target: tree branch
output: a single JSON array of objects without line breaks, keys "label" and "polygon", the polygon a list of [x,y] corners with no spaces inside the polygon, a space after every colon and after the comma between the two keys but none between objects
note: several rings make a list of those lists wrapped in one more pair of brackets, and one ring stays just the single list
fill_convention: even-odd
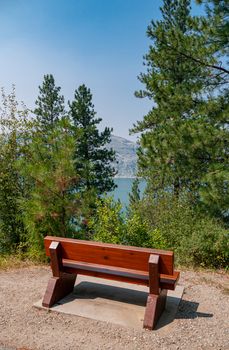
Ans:
[{"label": "tree branch", "polygon": [[178,51],[179,54],[185,57],[194,61],[195,62],[205,66],[211,68],[222,71],[223,72],[227,74],[229,74],[229,70],[226,69],[226,68],[216,65],[214,65],[208,64],[200,60],[193,57],[182,52]]}]

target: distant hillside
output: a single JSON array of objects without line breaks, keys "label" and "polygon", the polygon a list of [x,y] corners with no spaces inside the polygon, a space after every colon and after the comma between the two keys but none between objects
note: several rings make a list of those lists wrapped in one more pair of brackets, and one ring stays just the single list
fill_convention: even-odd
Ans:
[{"label": "distant hillside", "polygon": [[118,173],[117,172],[117,177],[133,177],[136,175],[137,167],[137,156],[136,154],[137,146],[135,143],[124,138],[112,135],[111,139],[111,143],[108,145],[111,147],[116,151],[116,158],[119,164],[115,164],[115,168],[117,169]]}]

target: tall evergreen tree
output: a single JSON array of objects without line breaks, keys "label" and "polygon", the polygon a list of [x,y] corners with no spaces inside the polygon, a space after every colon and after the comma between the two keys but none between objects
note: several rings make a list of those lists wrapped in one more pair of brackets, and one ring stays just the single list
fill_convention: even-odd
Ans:
[{"label": "tall evergreen tree", "polygon": [[115,186],[113,178],[115,174],[115,170],[111,164],[115,159],[115,152],[107,147],[111,139],[111,135],[112,129],[107,127],[100,133],[97,127],[102,119],[100,118],[96,118],[96,114],[92,100],[92,95],[89,89],[84,85],[82,85],[75,91],[74,100],[69,104],[70,108],[70,116],[73,122],[75,130],[78,132],[79,136],[75,148],[75,167],[76,171],[80,176],[80,181],[76,188],[84,193],[93,193],[100,195],[106,192],[113,190]]},{"label": "tall evergreen tree", "polygon": [[189,26],[190,14],[190,0],[165,0],[164,5],[161,9],[162,15],[162,20],[155,22],[152,21],[147,30],[148,37],[154,42],[150,47],[149,52],[145,57],[145,63],[147,67],[147,72],[140,75],[139,79],[147,88],[143,91],[136,92],[136,97],[149,97],[155,104],[149,113],[134,127],[133,131],[138,132],[144,132],[141,138],[141,148],[139,154],[139,162],[141,174],[151,179],[151,184],[155,190],[161,190],[169,186],[173,188],[175,194],[179,194],[180,190],[190,181],[191,173],[187,171],[187,167],[192,167],[187,148],[194,141],[190,134],[188,139],[189,132],[186,127],[192,128],[192,116],[195,116],[196,110],[195,104],[198,99],[198,95],[202,85],[198,84],[197,80],[201,72],[201,68],[191,70],[190,64],[187,64],[184,58],[180,57],[176,52],[170,50],[171,45],[176,46],[178,49],[183,46],[186,34],[190,30]]},{"label": "tall evergreen tree", "polygon": [[135,178],[132,185],[131,193],[129,195],[129,206],[130,208],[135,207],[137,206],[140,200],[140,191],[139,186],[140,182],[139,178]]},{"label": "tall evergreen tree", "polygon": [[[208,86],[212,87],[214,94],[208,97],[206,105],[206,113],[215,124],[215,128],[220,129],[220,134],[216,135],[221,138],[222,147],[216,161],[210,164],[209,169],[204,178],[201,188],[201,198],[209,210],[219,214],[223,212],[223,218],[229,220],[229,215],[228,211],[229,205],[229,135],[228,124],[229,102],[229,69],[228,65],[229,43],[229,2],[226,0],[212,0],[208,1],[202,0],[198,0],[199,3],[205,3],[206,16],[200,17],[199,25],[199,29],[205,39],[206,47],[212,47],[214,51],[214,63],[209,65],[209,61],[194,60],[194,64],[208,65],[211,72],[207,82]],[[212,77],[214,77],[214,84],[212,84]],[[189,57],[193,62],[193,56]],[[216,147],[218,146],[218,142],[216,142]]]},{"label": "tall evergreen tree", "polygon": [[18,164],[25,179],[33,181],[34,185],[31,190],[29,198],[24,198],[22,205],[24,213],[24,220],[25,224],[28,229],[28,239],[31,256],[38,257],[43,254],[43,239],[45,235],[55,235],[67,237],[73,237],[76,231],[76,227],[74,223],[74,217],[79,213],[79,195],[73,190],[78,182],[78,178],[74,166],[74,158],[73,160],[75,139],[71,133],[71,127],[68,118],[63,118],[55,123],[55,128],[51,128],[46,136],[46,142],[43,141],[40,130],[32,129],[31,141],[26,145],[25,150],[26,157],[21,157]]},{"label": "tall evergreen tree", "polygon": [[64,98],[60,93],[60,87],[56,87],[54,79],[52,75],[45,75],[43,83],[39,88],[40,94],[36,101],[37,108],[34,110],[35,118],[30,133],[29,141],[24,148],[24,156],[19,159],[18,163],[21,173],[26,180],[31,181],[32,186],[29,198],[24,198],[22,202],[24,222],[28,230],[28,241],[30,244],[30,253],[36,256],[41,254],[43,250],[43,237],[48,234],[73,237],[76,229],[74,222],[74,217],[78,214],[79,202],[77,198],[78,194],[73,191],[78,181],[78,177],[74,167],[74,144],[78,134],[76,132],[73,138],[72,127],[64,107]]},{"label": "tall evergreen tree", "polygon": [[63,117],[65,113],[64,102],[64,97],[60,93],[60,87],[55,86],[55,82],[54,78],[52,74],[44,75],[44,79],[42,85],[43,86],[39,86],[39,92],[40,94],[37,99],[35,103],[37,107],[35,108],[34,113],[38,121],[43,129],[47,131],[47,127],[53,126],[55,122],[59,120]]},{"label": "tall evergreen tree", "polygon": [[[225,116],[225,108],[215,115],[214,111],[218,109],[219,105],[210,94],[218,76],[212,78],[210,64],[215,63],[216,57],[214,57],[215,47],[211,45],[206,46],[205,36],[201,34],[195,26],[195,21],[190,14],[190,0],[165,0],[162,9],[162,20],[156,22],[152,21],[148,28],[147,33],[152,42],[148,53],[145,57],[146,72],[141,74],[139,79],[145,86],[145,90],[135,93],[139,98],[148,97],[153,103],[153,107],[145,117],[134,126],[132,132],[142,132],[140,141],[141,145],[139,157],[140,174],[148,180],[149,187],[155,192],[163,190],[173,190],[174,195],[179,196],[182,191],[191,191],[198,201],[201,197],[200,188],[210,190],[211,185],[205,174],[217,172],[224,173],[227,156],[225,143],[227,138],[227,131],[224,126]],[[194,57],[197,53],[203,61],[209,62],[209,65],[195,64],[189,59],[190,55]],[[211,96],[210,101],[205,97]]]}]

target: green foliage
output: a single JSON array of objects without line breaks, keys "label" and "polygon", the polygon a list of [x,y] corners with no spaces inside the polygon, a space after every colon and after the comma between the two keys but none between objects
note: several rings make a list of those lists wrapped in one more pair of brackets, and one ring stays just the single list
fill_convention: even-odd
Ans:
[{"label": "green foliage", "polygon": [[206,8],[207,18],[202,20],[202,26],[204,31],[212,43],[213,41],[218,50],[225,52],[223,53],[228,53],[229,46],[228,45],[229,37],[228,32],[229,34],[229,23],[228,19],[229,13],[229,5],[228,0],[196,0],[197,3],[204,3]]},{"label": "green foliage", "polygon": [[150,229],[150,228],[147,221],[142,219],[142,217],[137,213],[132,213],[134,214],[130,215],[126,221],[126,235],[125,239],[127,244],[135,246],[145,246],[147,245],[148,237],[148,233]]},{"label": "green foliage", "polygon": [[184,194],[179,199],[170,194],[166,195],[162,194],[156,198],[146,195],[132,211],[127,215],[123,213],[120,203],[108,197],[97,202],[97,209],[94,217],[89,222],[90,231],[94,240],[103,242],[145,247],[159,249],[166,249],[175,251],[176,263],[185,266],[197,266],[219,268],[229,266],[229,231],[218,221],[207,216],[190,206],[190,200]]},{"label": "green foliage", "polygon": [[65,113],[64,104],[64,97],[60,93],[60,87],[56,87],[54,78],[52,74],[46,74],[44,78],[42,85],[43,86],[39,86],[39,92],[40,94],[37,99],[35,103],[37,107],[35,108],[34,113],[36,118],[39,122],[41,128],[44,130],[48,127],[49,128],[55,124],[59,120],[63,117]]},{"label": "green foliage", "polygon": [[92,238],[97,241],[99,241],[118,244],[123,242],[125,237],[126,230],[125,221],[125,217],[122,211],[122,206],[120,202],[115,202],[111,197],[108,197],[97,200],[96,207],[96,212],[93,217],[89,219],[88,225],[90,230],[92,233]]},{"label": "green foliage", "polygon": [[195,40],[195,34],[190,34],[190,1],[164,1],[162,12],[163,19],[155,24],[153,21],[146,32],[153,43],[144,59],[147,67],[147,72],[140,75],[139,80],[145,85],[146,89],[135,94],[139,97],[149,97],[155,104],[148,114],[134,127],[133,132],[144,132],[141,138],[141,148],[139,154],[140,173],[151,181],[155,191],[170,187],[177,195],[183,187],[188,186],[192,180],[197,178],[194,168],[199,171],[201,160],[196,157],[194,153],[202,155],[203,151],[199,148],[200,144],[199,140],[202,136],[203,122],[198,120],[198,108],[199,94],[202,88],[202,81],[197,79],[203,75],[202,67],[194,67],[184,58],[180,57],[179,50],[185,46],[190,47]]},{"label": "green foliage", "polygon": [[35,117],[31,123],[27,137],[27,141],[24,145],[22,154],[17,162],[17,166],[23,178],[31,184],[29,195],[21,199],[20,204],[23,211],[23,221],[27,231],[25,239],[27,245],[26,248],[33,259],[44,259],[43,244],[43,239],[46,234],[53,235],[73,237],[76,233],[77,229],[77,223],[74,217],[80,215],[79,210],[79,194],[73,191],[79,181],[79,177],[75,172],[74,151],[75,143],[77,139],[77,132],[73,132],[72,126],[66,114],[64,107],[64,99],[60,92],[60,87],[56,87],[53,75],[45,75],[43,83],[39,90],[40,94],[36,101],[37,108],[34,111]]},{"label": "green foliage", "polygon": [[15,88],[13,87],[12,92],[7,96],[2,88],[0,108],[0,192],[0,253],[8,252],[12,252],[19,243],[25,231],[25,230],[22,218],[22,211],[19,203],[21,198],[26,195],[27,189],[26,184],[22,179],[16,165],[16,161],[18,158],[22,144],[21,139],[21,135],[26,129],[26,123],[27,111],[24,105],[21,112],[18,107],[19,107],[15,97]]},{"label": "green foliage", "polygon": [[163,237],[159,229],[155,228],[155,229],[151,226],[147,218],[145,218],[137,211],[127,218],[126,225],[127,226],[126,231],[126,243],[130,245],[137,246],[159,249],[166,249],[166,242]]},{"label": "green foliage", "polygon": [[139,201],[140,201],[140,192],[139,185],[140,181],[139,178],[135,178],[132,185],[131,193],[129,195],[129,204],[130,210],[133,207],[137,206]]},{"label": "green foliage", "polygon": [[175,250],[177,253],[178,257],[177,261],[181,264],[186,265],[208,267],[225,267],[229,266],[229,231],[227,230],[219,223],[210,218],[204,217],[199,218],[195,214],[194,218],[197,220],[192,220],[189,230],[183,236],[179,246]]},{"label": "green foliage", "polygon": [[31,255],[36,255],[36,252],[41,252],[43,247],[43,239],[45,235],[55,235],[67,237],[74,237],[75,232],[75,227],[71,220],[73,216],[78,213],[79,202],[79,195],[73,189],[80,178],[75,173],[74,161],[73,157],[74,153],[75,138],[71,134],[71,128],[68,119],[62,118],[62,120],[55,123],[55,128],[49,131],[46,137],[46,142],[43,141],[39,128],[32,133],[31,141],[27,146],[25,150],[26,158],[22,156],[18,164],[24,177],[32,180],[34,185],[31,190],[29,198],[25,198],[21,204],[23,208],[24,216],[24,220],[28,233],[27,239],[29,243],[30,251]]},{"label": "green foliage", "polygon": [[89,89],[85,85],[81,85],[75,92],[74,98],[73,102],[69,104],[70,108],[70,117],[73,122],[74,127],[77,131],[79,136],[76,142],[75,153],[75,165],[76,171],[80,176],[80,181],[77,188],[82,192],[94,191],[96,195],[100,195],[106,192],[112,191],[115,187],[113,176],[115,175],[115,171],[111,164],[115,159],[115,154],[113,150],[107,148],[107,144],[111,141],[110,137],[112,129],[106,127],[103,132],[99,132],[97,125],[101,122],[102,118],[96,118],[96,113],[94,110],[94,106],[92,103],[92,95]]},{"label": "green foliage", "polygon": [[94,212],[96,205],[96,198],[105,192],[112,190],[115,186],[113,180],[114,170],[110,164],[114,159],[114,151],[105,147],[110,141],[111,130],[107,127],[101,134],[96,127],[102,119],[96,119],[90,91],[83,84],[75,93],[75,99],[70,106],[70,111],[67,115],[64,106],[64,99],[60,92],[60,87],[56,87],[54,77],[50,75],[45,75],[43,83],[40,87],[33,119],[29,116],[25,107],[20,113],[15,97],[15,90],[8,97],[2,91],[0,146],[0,158],[1,162],[0,177],[0,252],[18,251],[27,254],[35,260],[44,260],[43,239],[45,235],[56,235],[68,237],[88,238],[89,232],[87,220]]},{"label": "green foliage", "polygon": [[202,19],[194,18],[190,16],[190,0],[165,0],[162,9],[162,20],[150,23],[147,33],[152,43],[145,57],[146,72],[140,75],[139,79],[145,86],[145,90],[136,93],[137,97],[142,98],[146,97],[152,100],[153,107],[145,117],[134,126],[132,132],[141,132],[139,155],[139,174],[147,180],[149,190],[154,192],[154,196],[161,191],[172,191],[177,198],[184,190],[195,194],[196,202],[207,212],[224,219],[228,212],[226,208],[229,196],[228,189],[228,153],[229,135],[226,118],[228,111],[228,93],[225,91],[221,94],[215,92],[215,88],[223,84],[225,76],[220,74],[212,74],[215,66],[220,65],[216,52],[219,52],[214,43],[207,43],[206,33],[200,30],[202,23]]},{"label": "green foliage", "polygon": [[133,182],[131,194],[130,192],[129,197],[129,206],[127,211],[126,222],[126,235],[125,239],[127,244],[135,246],[140,246],[161,249],[165,248],[166,244],[159,230],[154,228],[151,224],[148,218],[144,217],[139,210],[139,205],[140,207],[142,202],[140,196],[139,184],[140,182],[139,178],[135,178]]},{"label": "green foliage", "polygon": [[159,240],[163,243],[163,248],[175,250],[176,262],[183,265],[200,266],[225,267],[229,262],[229,231],[218,221],[200,212],[194,207],[190,205],[191,200],[184,195],[179,198],[179,199],[170,194],[165,195],[164,194],[153,199],[150,195],[145,196],[138,208],[138,212],[142,219],[147,221],[150,227],[157,231]]}]

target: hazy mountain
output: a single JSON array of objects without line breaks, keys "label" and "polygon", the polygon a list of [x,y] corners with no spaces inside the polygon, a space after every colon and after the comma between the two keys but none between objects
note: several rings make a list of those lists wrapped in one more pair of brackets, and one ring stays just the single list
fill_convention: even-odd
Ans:
[{"label": "hazy mountain", "polygon": [[114,165],[118,172],[116,177],[133,177],[136,175],[137,165],[137,157],[136,152],[137,148],[137,144],[124,138],[112,135],[111,138],[111,143],[108,145],[116,151],[116,158],[118,162],[118,164],[114,164]]}]

